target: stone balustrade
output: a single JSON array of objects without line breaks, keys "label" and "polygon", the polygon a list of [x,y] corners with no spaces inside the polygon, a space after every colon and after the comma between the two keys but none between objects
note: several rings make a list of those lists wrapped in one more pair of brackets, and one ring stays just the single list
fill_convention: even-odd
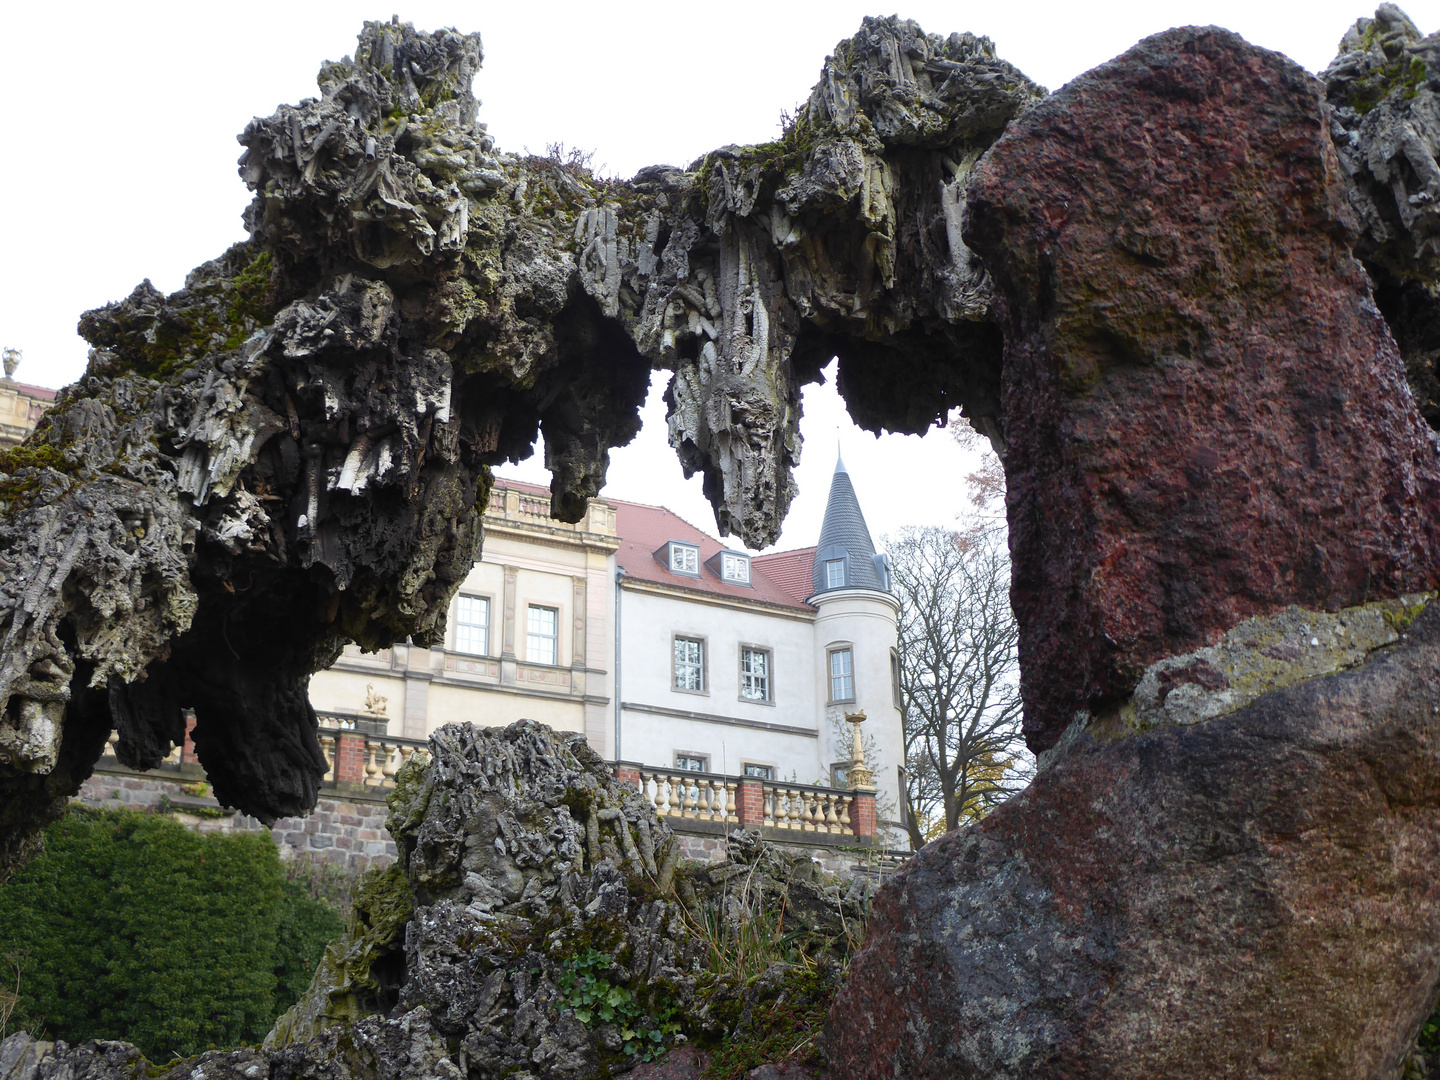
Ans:
[{"label": "stone balustrade", "polygon": [[428,753],[426,741],[334,728],[320,728],[319,741],[328,766],[325,781],[337,784],[355,784],[376,788],[393,788],[395,774],[417,752],[423,755]]},{"label": "stone balustrade", "polygon": [[616,776],[635,784],[661,817],[677,831],[711,831],[742,827],[765,832],[777,840],[832,845],[851,844],[875,837],[874,791],[847,790],[767,780],[762,778],[656,768],[630,763],[616,765]]},{"label": "stone balustrade", "polygon": [[[661,818],[679,832],[722,835],[737,827],[758,831],[777,842],[835,846],[876,843],[875,793],[865,789],[846,790],[751,777],[667,769],[623,762],[614,767],[618,778],[636,785]],[[326,725],[317,734],[327,765],[323,786],[356,792],[352,797],[383,799],[383,792],[393,787],[396,773],[416,753],[427,754],[427,742]],[[188,736],[183,746],[176,746],[166,760],[170,766],[196,763],[193,747]],[[112,732],[105,760],[113,761],[113,747],[119,736]],[[363,796],[362,789],[374,789],[374,796]]]}]

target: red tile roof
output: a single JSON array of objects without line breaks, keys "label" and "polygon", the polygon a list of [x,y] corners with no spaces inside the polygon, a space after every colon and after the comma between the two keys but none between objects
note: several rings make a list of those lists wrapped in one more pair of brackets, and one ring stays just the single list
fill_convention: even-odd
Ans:
[{"label": "red tile roof", "polygon": [[[761,569],[761,559],[751,559],[751,587],[724,582],[705,562],[721,551],[730,550],[721,542],[688,523],[668,509],[615,500],[606,500],[616,508],[618,534],[622,542],[616,560],[630,579],[663,584],[683,590],[807,611],[816,610],[803,602],[803,596],[780,584]],[[701,566],[699,578],[673,572],[654,553],[672,539],[699,546]]]},{"label": "red tile roof", "polygon": [[[811,570],[815,551],[813,547],[751,558],[751,587],[726,583],[704,563],[722,550],[733,550],[665,508],[606,498],[602,500],[616,509],[616,530],[621,543],[616,555],[618,565],[634,580],[658,583],[685,590],[812,612],[816,608],[803,602],[813,589]],[[654,553],[672,539],[698,545],[701,565],[699,578],[673,572]],[[495,490],[506,488],[549,497],[549,487],[497,476]]]},{"label": "red tile roof", "polygon": [[815,547],[799,549],[758,556],[752,560],[752,570],[758,570],[784,590],[795,600],[802,603],[813,591],[813,564],[816,551]]}]

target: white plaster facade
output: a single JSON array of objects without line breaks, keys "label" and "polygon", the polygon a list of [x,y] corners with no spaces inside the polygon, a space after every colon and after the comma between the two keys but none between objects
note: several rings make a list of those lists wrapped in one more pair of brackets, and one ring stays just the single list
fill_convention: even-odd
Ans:
[{"label": "white plaster facade", "polygon": [[[451,720],[501,726],[526,717],[581,734],[603,758],[668,769],[684,758],[715,774],[742,775],[747,766],[762,767],[773,780],[842,787],[853,749],[845,713],[865,711],[864,733],[882,818],[900,805],[898,767],[904,760],[894,663],[899,601],[877,588],[834,589],[811,596],[813,548],[754,559],[748,584],[727,583],[720,574],[723,544],[661,508],[596,499],[579,525],[556,523],[548,517],[548,493],[532,485],[498,479],[485,520],[484,550],[452,605],[444,647],[401,646],[369,656],[350,646],[334,666],[311,679],[311,701],[324,722],[352,722],[392,736],[420,738]],[[555,663],[535,656],[526,632],[531,607],[556,613]],[[681,687],[676,664],[676,638],[701,643],[701,688]],[[830,653],[850,649],[853,695],[837,700],[832,690]],[[664,546],[673,540],[697,547],[696,573],[672,573]],[[761,698],[751,672],[748,694],[742,692],[742,650],[764,654],[766,686]],[[461,626],[461,598],[485,604],[484,632]]]}]

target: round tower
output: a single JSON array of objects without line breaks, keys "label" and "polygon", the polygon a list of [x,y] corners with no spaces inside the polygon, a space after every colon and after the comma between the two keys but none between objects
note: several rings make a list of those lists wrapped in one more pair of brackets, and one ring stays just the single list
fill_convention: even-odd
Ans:
[{"label": "round tower", "polygon": [[873,772],[880,814],[898,827],[901,799],[898,768],[904,764],[903,735],[899,703],[897,637],[899,601],[892,591],[888,558],[876,551],[848,473],[839,454],[813,565],[813,591],[807,601],[819,609],[815,621],[818,699],[825,704],[826,729],[821,732],[820,749],[833,786],[847,787],[844,774],[852,754],[852,725],[845,723],[846,715],[864,711],[866,719],[859,729],[866,743],[865,761]]}]

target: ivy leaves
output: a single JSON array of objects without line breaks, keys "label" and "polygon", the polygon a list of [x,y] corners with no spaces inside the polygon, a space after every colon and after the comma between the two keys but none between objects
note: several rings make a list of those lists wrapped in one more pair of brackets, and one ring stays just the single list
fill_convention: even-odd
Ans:
[{"label": "ivy leaves", "polygon": [[616,1023],[626,1056],[639,1056],[642,1061],[649,1062],[664,1052],[666,1037],[680,1032],[674,1002],[652,1003],[648,1010],[629,987],[613,984],[608,976],[613,967],[613,959],[592,947],[566,961],[558,979],[562,996],[562,1006],[571,1010],[579,1021],[589,1027]]}]

